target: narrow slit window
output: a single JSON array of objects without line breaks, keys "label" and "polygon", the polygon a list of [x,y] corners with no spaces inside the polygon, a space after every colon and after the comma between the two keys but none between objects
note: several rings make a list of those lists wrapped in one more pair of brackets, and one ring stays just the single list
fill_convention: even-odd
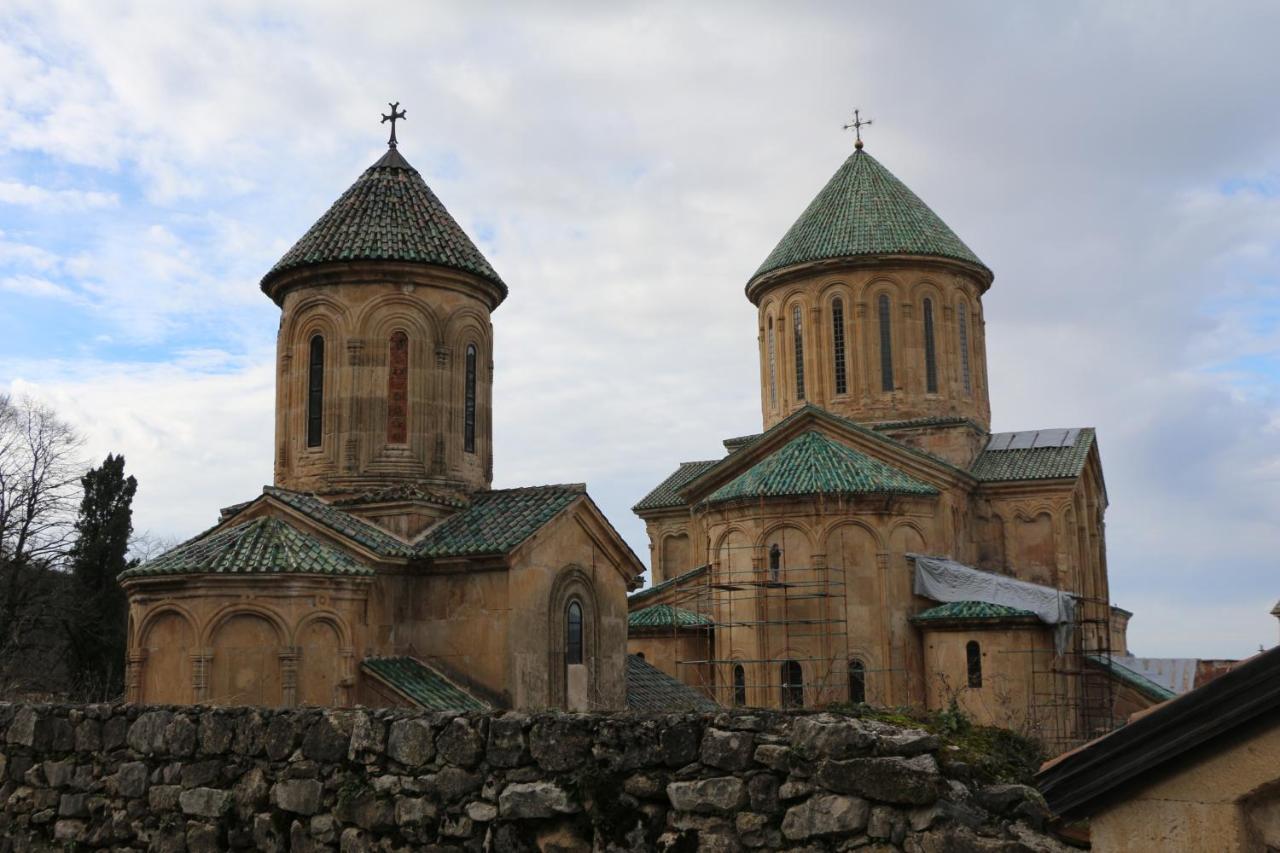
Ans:
[{"label": "narrow slit window", "polygon": [[583,664],[583,617],[581,604],[576,600],[571,602],[567,608],[566,619],[566,665]]},{"label": "narrow slit window", "polygon": [[878,319],[879,329],[882,390],[891,393],[894,389],[894,382],[892,358],[892,341],[890,307],[890,300],[888,294],[881,294],[878,299]]},{"label": "narrow slit window", "polygon": [[977,641],[969,641],[966,646],[966,654],[968,687],[973,688],[982,688],[982,659],[980,645]]},{"label": "narrow slit window", "polygon": [[476,447],[476,393],[477,351],[475,344],[469,344],[466,350],[465,363],[465,383],[464,430],[464,450],[468,453],[475,453]]},{"label": "narrow slit window", "polygon": [[833,300],[832,306],[833,339],[835,390],[836,394],[847,394],[847,378],[845,344],[844,315],[843,300],[838,297]]},{"label": "narrow slit window", "polygon": [[804,693],[803,674],[801,666],[797,661],[788,660],[783,662],[781,669],[782,683],[782,704],[784,708],[799,708],[804,706]]},{"label": "narrow slit window", "polygon": [[957,316],[958,320],[958,335],[960,351],[962,378],[964,391],[967,395],[972,393],[972,388],[970,366],[970,357],[968,339],[968,318],[967,305],[962,302],[958,306]]},{"label": "narrow slit window", "polygon": [[322,442],[323,426],[324,338],[318,334],[311,338],[309,348],[308,394],[307,401],[307,447],[311,448],[320,447]]},{"label": "narrow slit window", "polygon": [[779,545],[775,543],[771,546],[769,553],[769,578],[771,582],[777,582],[780,580],[782,551]]},{"label": "narrow slit window", "polygon": [[923,303],[923,322],[926,375],[926,393],[938,393],[938,377],[934,333],[933,303],[931,299],[926,298]]},{"label": "narrow slit window", "polygon": [[799,402],[805,400],[804,354],[802,320],[802,311],[800,305],[796,305],[793,310],[794,342],[796,387],[796,397]]},{"label": "narrow slit window", "polygon": [[397,330],[390,336],[388,357],[387,440],[389,444],[403,444],[407,442],[408,409],[408,361],[409,349],[407,333]]},{"label": "narrow slit window", "polygon": [[856,704],[866,702],[866,676],[865,665],[861,660],[853,659],[848,663],[848,682],[849,702]]},{"label": "narrow slit window", "polygon": [[773,326],[773,320],[771,316],[768,320],[767,338],[768,378],[771,409],[777,407],[777,374],[775,333]]},{"label": "narrow slit window", "polygon": [[733,699],[735,707],[744,707],[747,703],[747,697],[744,665],[738,664],[733,667]]}]

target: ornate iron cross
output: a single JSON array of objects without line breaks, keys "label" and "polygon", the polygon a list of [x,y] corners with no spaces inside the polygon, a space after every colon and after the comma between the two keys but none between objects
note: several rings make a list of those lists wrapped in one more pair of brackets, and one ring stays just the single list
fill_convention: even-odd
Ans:
[{"label": "ornate iron cross", "polygon": [[383,114],[381,118],[381,123],[391,122],[391,131],[388,146],[393,149],[397,147],[396,127],[395,122],[400,119],[405,119],[407,113],[402,110],[398,110],[399,102],[392,103],[388,102],[391,109],[390,115]]},{"label": "ornate iron cross", "polygon": [[874,122],[869,119],[864,121],[860,119],[860,110],[854,109],[855,117],[852,122],[843,126],[844,130],[854,129],[856,138],[855,144],[855,148],[859,150],[863,148],[863,143],[860,136],[860,130],[862,126],[869,126]]}]

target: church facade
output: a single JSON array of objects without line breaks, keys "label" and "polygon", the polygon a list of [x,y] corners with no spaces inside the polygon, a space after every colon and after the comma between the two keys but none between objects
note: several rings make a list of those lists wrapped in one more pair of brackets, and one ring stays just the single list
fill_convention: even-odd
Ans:
[{"label": "church facade", "polygon": [[490,316],[507,295],[507,286],[397,148],[393,143],[262,279],[261,290],[280,307],[273,485],[251,500],[223,510],[212,529],[121,576],[129,601],[128,699],[139,702],[267,705],[401,705],[460,710],[490,707],[616,709],[627,704],[626,597],[645,569],[579,483],[493,490],[492,402],[494,334]]},{"label": "church facade", "polygon": [[746,284],[746,296],[757,308],[762,432],[726,440],[724,457],[683,463],[635,506],[651,539],[652,586],[630,597],[630,650],[726,705],[819,707],[840,701],[943,709],[954,701],[979,721],[1011,726],[1064,746],[1108,727],[1117,715],[1155,700],[1119,675],[1110,650],[1123,651],[1126,613],[1109,605],[1104,518],[1108,498],[1094,429],[1073,428],[992,434],[982,305],[994,274],[928,206],[859,144]]}]

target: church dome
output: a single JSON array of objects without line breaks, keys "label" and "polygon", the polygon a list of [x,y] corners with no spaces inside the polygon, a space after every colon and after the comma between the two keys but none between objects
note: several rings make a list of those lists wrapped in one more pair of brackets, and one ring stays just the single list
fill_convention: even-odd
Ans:
[{"label": "church dome", "polygon": [[500,277],[419,174],[395,148],[391,148],[357,179],[262,279],[261,288],[279,302],[280,296],[272,293],[273,282],[281,274],[297,268],[335,262],[360,261],[394,261],[446,267],[470,273],[496,285],[504,298],[508,289]]},{"label": "church dome", "polygon": [[859,147],[841,166],[791,227],[751,278],[747,292],[765,275],[786,268],[821,260],[903,255],[933,257],[962,262],[977,267],[988,282],[992,275],[989,269],[927,205],[875,158]]}]

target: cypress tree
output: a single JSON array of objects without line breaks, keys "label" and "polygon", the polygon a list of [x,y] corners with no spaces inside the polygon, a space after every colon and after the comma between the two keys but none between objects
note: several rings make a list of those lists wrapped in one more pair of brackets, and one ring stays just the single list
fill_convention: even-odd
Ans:
[{"label": "cypress tree", "polygon": [[127,557],[132,528],[132,502],[137,486],[136,478],[124,474],[125,457],[109,454],[101,466],[90,470],[81,480],[84,492],[75,526],[76,538],[70,552],[71,585],[75,598],[68,619],[69,668],[72,690],[83,698],[106,699],[118,697],[123,690],[127,635],[127,600],[117,578],[131,564]]}]

